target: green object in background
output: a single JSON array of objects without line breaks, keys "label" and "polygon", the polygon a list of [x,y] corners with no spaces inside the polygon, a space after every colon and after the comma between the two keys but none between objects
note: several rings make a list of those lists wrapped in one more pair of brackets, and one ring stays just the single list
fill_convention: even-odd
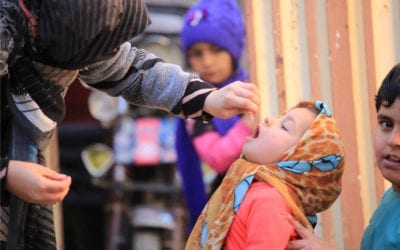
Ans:
[{"label": "green object in background", "polygon": [[96,143],[88,146],[82,151],[81,156],[85,166],[88,171],[92,176],[96,177],[100,177],[106,173],[108,169],[110,169],[114,161],[113,157],[113,153],[112,149],[108,146],[104,144],[100,143]]}]

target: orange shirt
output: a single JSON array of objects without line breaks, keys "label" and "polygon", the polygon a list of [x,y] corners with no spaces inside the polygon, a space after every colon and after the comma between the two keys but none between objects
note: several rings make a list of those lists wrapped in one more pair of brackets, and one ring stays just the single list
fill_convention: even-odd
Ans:
[{"label": "orange shirt", "polygon": [[290,239],[295,238],[296,234],[292,225],[288,219],[288,212],[293,216],[292,211],[288,204],[278,191],[268,183],[264,182],[254,182],[250,187],[232,223],[225,242],[225,250],[231,250],[258,249],[281,250],[285,248]]}]

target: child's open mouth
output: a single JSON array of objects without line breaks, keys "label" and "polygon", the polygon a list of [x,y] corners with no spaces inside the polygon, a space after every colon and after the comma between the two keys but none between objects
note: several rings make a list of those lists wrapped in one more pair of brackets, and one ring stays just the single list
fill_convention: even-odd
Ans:
[{"label": "child's open mouth", "polygon": [[260,127],[258,124],[254,130],[252,137],[253,138],[257,138],[259,135]]}]

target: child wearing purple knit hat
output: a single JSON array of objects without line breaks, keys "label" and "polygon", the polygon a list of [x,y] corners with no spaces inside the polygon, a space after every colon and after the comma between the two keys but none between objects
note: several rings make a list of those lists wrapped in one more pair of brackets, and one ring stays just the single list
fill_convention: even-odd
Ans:
[{"label": "child wearing purple knit hat", "polygon": [[238,63],[241,58],[243,49],[245,42],[245,25],[241,10],[236,0],[201,0],[196,4],[187,12],[181,35],[181,39],[183,51],[187,54],[190,47],[199,42],[207,42],[220,47],[227,51],[232,57],[233,63]]},{"label": "child wearing purple knit hat", "polygon": [[[219,89],[235,81],[245,81],[249,78],[246,71],[240,64],[245,42],[245,24],[241,10],[236,0],[201,0],[189,9],[186,15],[181,33],[181,41],[183,52],[186,58],[187,66],[196,73],[204,80],[211,83]],[[178,167],[182,178],[183,186],[187,207],[189,211],[189,232],[206,202],[208,196],[204,182],[200,163],[203,162],[216,172],[217,176],[213,181],[209,195],[218,186],[231,163],[239,157],[245,138],[251,135],[252,122],[248,115],[234,117],[230,119],[222,119],[214,118],[208,123],[181,120],[178,124],[176,146],[178,158]]]}]

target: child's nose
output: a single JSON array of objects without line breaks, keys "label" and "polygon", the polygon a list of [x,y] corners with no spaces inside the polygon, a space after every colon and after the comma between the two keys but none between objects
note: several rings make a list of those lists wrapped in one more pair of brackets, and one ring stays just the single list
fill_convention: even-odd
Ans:
[{"label": "child's nose", "polygon": [[203,61],[204,65],[210,66],[208,65],[213,65],[214,61],[213,62],[213,57],[211,53],[205,52],[203,55]]},{"label": "child's nose", "polygon": [[268,116],[266,117],[264,122],[266,123],[268,127],[273,125],[277,119],[275,117],[271,116]]},{"label": "child's nose", "polygon": [[388,144],[394,147],[396,147],[400,145],[400,128],[396,128],[392,130],[392,134],[391,132],[390,135],[388,139]]}]

